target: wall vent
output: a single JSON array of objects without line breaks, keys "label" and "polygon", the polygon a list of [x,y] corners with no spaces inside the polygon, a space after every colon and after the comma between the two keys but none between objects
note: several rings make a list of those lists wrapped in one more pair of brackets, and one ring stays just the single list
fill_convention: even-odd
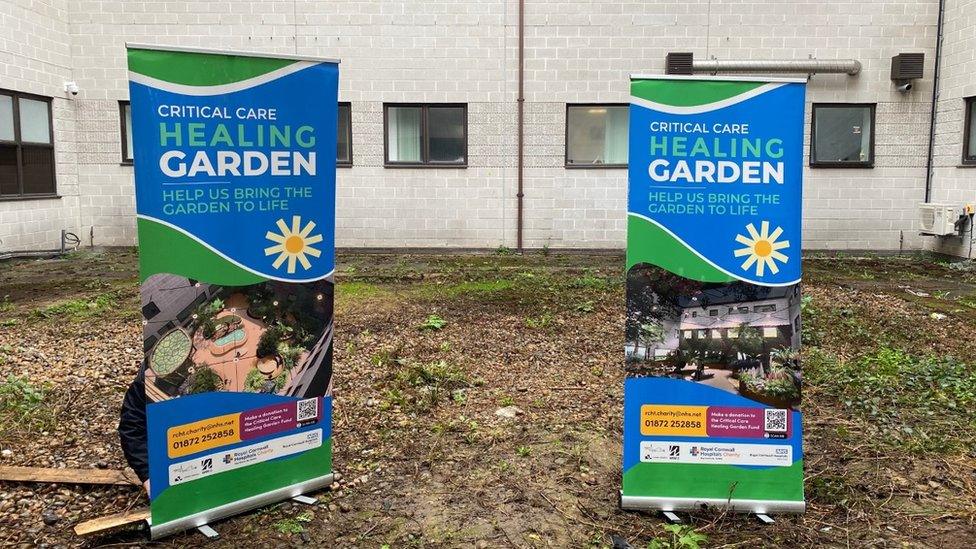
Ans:
[{"label": "wall vent", "polygon": [[666,57],[666,74],[677,75],[693,75],[693,53],[689,52],[669,52]]},{"label": "wall vent", "polygon": [[891,72],[890,79],[894,81],[901,81],[921,79],[923,75],[924,63],[924,53],[901,53],[891,58]]}]

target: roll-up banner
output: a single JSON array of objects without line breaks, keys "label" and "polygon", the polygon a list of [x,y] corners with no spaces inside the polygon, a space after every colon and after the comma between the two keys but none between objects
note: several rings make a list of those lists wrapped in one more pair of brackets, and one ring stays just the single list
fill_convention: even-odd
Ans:
[{"label": "roll-up banner", "polygon": [[324,486],[331,482],[331,448],[335,185],[338,61],[244,53],[176,49],[128,44],[128,53],[145,359],[144,363],[152,533],[156,538]]},{"label": "roll-up banner", "polygon": [[799,346],[800,342],[801,208],[805,80],[706,77],[634,76],[631,85],[629,169],[623,473],[622,508],[667,511],[715,506],[743,512],[802,512],[804,508]]}]

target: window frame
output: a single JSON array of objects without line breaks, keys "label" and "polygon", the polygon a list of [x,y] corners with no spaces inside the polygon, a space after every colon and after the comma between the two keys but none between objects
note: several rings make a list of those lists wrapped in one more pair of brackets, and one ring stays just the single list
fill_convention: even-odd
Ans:
[{"label": "window frame", "polygon": [[[132,166],[134,162],[134,151],[127,151],[128,131],[125,122],[125,108],[129,107],[131,112],[131,100],[119,100],[119,112],[120,134],[121,165],[128,166]],[[130,153],[131,158],[127,157],[126,152]]]},{"label": "window frame", "polygon": [[[17,176],[18,194],[0,194],[0,201],[6,201],[29,200],[51,198],[60,198],[57,192],[57,165],[55,145],[55,135],[53,125],[53,98],[29,93],[0,88],[0,95],[5,95],[12,98],[12,109],[14,140],[0,140],[0,144],[7,145],[12,145],[16,147]],[[52,191],[47,193],[24,193],[23,166],[23,154],[22,149],[25,144],[32,147],[50,148],[51,152],[51,163]],[[24,142],[21,138],[20,109],[20,98],[23,98],[47,103],[48,117],[49,143]]]},{"label": "window frame", "polygon": [[345,168],[352,167],[354,158],[353,147],[352,114],[351,102],[339,102],[337,109],[337,124],[338,122],[338,112],[343,108],[349,108],[349,124],[346,132],[346,136],[348,140],[348,160],[340,160],[337,155],[336,162],[337,167]]},{"label": "window frame", "polygon": [[569,126],[570,128],[569,115],[570,109],[578,107],[583,108],[622,107],[629,108],[629,103],[566,103],[564,126],[564,167],[570,169],[625,169],[629,167],[629,162],[621,164],[617,163],[611,164],[574,164],[569,162]]},{"label": "window frame", "polygon": [[[384,168],[467,168],[469,159],[468,150],[469,139],[468,122],[468,103],[414,103],[395,102],[391,103],[383,103]],[[459,163],[454,162],[430,161],[429,150],[428,114],[430,108],[461,108],[463,117],[463,161]],[[389,111],[391,107],[409,107],[421,109],[420,124],[421,158],[420,162],[406,161],[389,161]]]},{"label": "window frame", "polygon": [[964,97],[964,109],[963,142],[961,154],[961,167],[976,167],[976,154],[972,155],[967,154],[971,145],[970,138],[973,129],[973,125],[976,124],[976,117],[973,116],[973,111],[976,110],[976,96]]},{"label": "window frame", "polygon": [[[811,112],[809,163],[809,168],[840,168],[869,169],[874,168],[875,160],[876,120],[876,103],[812,103]],[[869,155],[868,160],[855,162],[833,161],[816,161],[816,112],[818,107],[833,108],[842,108],[846,107],[855,108],[869,108],[870,116],[870,126]]]}]

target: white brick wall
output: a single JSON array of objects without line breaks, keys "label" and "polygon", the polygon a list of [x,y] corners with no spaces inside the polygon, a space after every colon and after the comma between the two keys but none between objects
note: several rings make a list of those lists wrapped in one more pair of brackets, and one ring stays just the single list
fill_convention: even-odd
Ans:
[{"label": "white brick wall", "polygon": [[70,16],[61,3],[21,0],[0,1],[0,88],[55,98],[52,104],[55,150],[57,190],[61,197],[31,200],[0,201],[0,251],[50,249],[60,247],[60,230],[80,232],[79,214],[80,210],[74,114],[75,103],[65,98],[64,82],[72,79],[72,53],[67,21]]},{"label": "white brick wall", "polygon": [[[128,97],[123,44],[128,41],[340,57],[340,100],[352,102],[354,167],[338,169],[338,245],[490,247],[515,244],[516,178],[517,0],[365,1],[142,1],[78,0],[59,11],[40,1],[0,2],[2,26],[18,32],[0,32],[1,86],[63,98],[62,81],[75,79],[83,90],[76,100],[56,100],[59,190],[65,197],[57,204],[0,202],[0,248],[36,246],[68,222],[85,233],[94,226],[95,244],[134,244],[132,167],[121,166],[117,102]],[[808,248],[855,249],[898,249],[903,234],[906,247],[919,247],[914,209],[924,194],[926,143],[938,0],[848,0],[823,3],[714,1],[526,1],[525,246],[622,248],[625,240],[626,169],[571,170],[564,167],[565,103],[627,102],[630,73],[660,73],[668,51],[693,51],[697,57],[772,59],[858,58],[865,67],[859,76],[815,75],[809,84],[808,102],[878,102],[875,169],[806,169],[805,244]],[[392,169],[383,167],[382,102],[467,102],[469,109],[469,166],[464,169]],[[926,53],[926,76],[908,96],[897,93],[888,77],[890,57],[902,51]],[[973,0],[950,0],[960,38],[972,34]],[[29,238],[19,215],[55,209],[60,212],[34,216]],[[972,66],[960,81],[976,82]],[[962,64],[965,43],[955,57]]]},{"label": "white brick wall", "polygon": [[[947,0],[946,5],[943,47],[943,65],[936,125],[935,158],[931,202],[952,204],[960,208],[965,204],[976,204],[976,168],[961,167],[964,121],[964,98],[976,96],[976,0]],[[964,237],[928,238],[926,243],[929,248],[945,253],[968,257],[972,249],[971,240],[973,235],[969,234]]]}]

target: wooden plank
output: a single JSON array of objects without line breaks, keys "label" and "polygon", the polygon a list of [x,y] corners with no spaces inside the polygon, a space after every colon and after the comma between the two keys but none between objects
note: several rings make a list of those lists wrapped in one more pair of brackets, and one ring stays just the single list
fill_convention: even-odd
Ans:
[{"label": "wooden plank", "polygon": [[7,466],[0,466],[0,481],[81,484],[123,485],[137,485],[141,484],[136,476],[130,471],[125,471],[105,469],[84,469],[50,468]]},{"label": "wooden plank", "polygon": [[74,529],[75,534],[79,536],[86,536],[100,533],[104,533],[110,530],[137,523],[148,520],[151,511],[147,507],[134,509],[117,514],[101,517],[83,522],[76,525]]}]

